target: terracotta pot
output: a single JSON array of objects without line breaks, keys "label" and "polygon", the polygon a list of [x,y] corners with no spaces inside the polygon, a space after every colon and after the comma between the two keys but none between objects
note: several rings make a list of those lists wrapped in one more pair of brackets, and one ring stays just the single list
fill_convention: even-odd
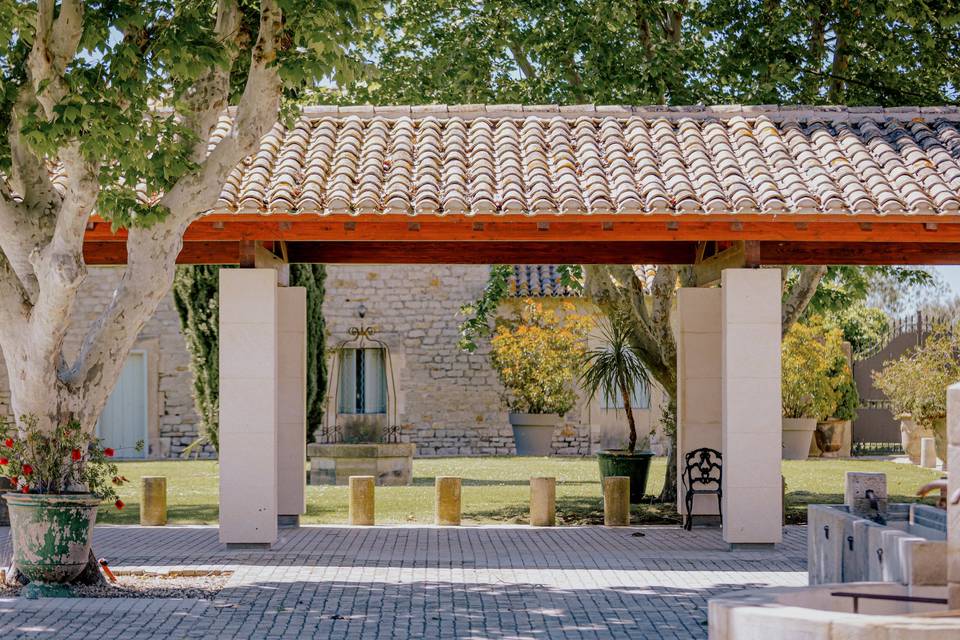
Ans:
[{"label": "terracotta pot", "polygon": [[808,458],[812,438],[817,425],[816,418],[787,418],[783,417],[782,424],[783,458],[790,460],[801,460]]}]

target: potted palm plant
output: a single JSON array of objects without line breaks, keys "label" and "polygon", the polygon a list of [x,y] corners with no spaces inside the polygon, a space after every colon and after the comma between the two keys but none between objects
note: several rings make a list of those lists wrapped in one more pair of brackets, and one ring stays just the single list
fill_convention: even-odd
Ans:
[{"label": "potted palm plant", "polygon": [[90,549],[90,539],[100,502],[111,499],[119,510],[123,505],[116,492],[116,487],[126,482],[112,461],[113,449],[101,447],[99,441],[81,429],[78,423],[60,424],[51,431],[41,430],[35,417],[23,416],[17,426],[0,420],[0,467],[9,479],[12,490],[2,496],[8,505],[13,547],[13,565],[7,578],[29,582],[24,593],[26,597],[69,595],[68,584],[76,580],[91,566],[97,566]]},{"label": "potted palm plant", "polygon": [[559,310],[546,308],[542,303],[527,299],[512,318],[499,322],[491,341],[491,363],[505,389],[504,401],[510,411],[509,420],[513,430],[517,455],[545,456],[551,453],[554,430],[564,416],[576,403],[576,394],[573,385],[585,348],[585,342],[590,323],[587,316],[577,313],[572,304],[566,303]]},{"label": "potted palm plant", "polygon": [[[603,325],[601,332],[601,344],[585,354],[581,381],[591,400],[600,392],[607,398],[621,398],[629,429],[627,448],[623,450],[606,450],[598,453],[601,478],[612,476],[626,476],[630,478],[630,501],[635,504],[641,501],[645,492],[650,463],[653,453],[648,450],[637,451],[637,432],[632,403],[633,390],[637,384],[649,384],[649,377],[636,349],[630,343],[627,330],[622,322],[614,321]],[[642,448],[646,449],[649,445],[649,433],[644,439]]]}]

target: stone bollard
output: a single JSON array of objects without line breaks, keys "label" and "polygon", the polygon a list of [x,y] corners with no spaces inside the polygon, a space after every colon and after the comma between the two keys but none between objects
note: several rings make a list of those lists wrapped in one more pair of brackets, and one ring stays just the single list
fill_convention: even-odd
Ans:
[{"label": "stone bollard", "polygon": [[167,522],[167,501],[166,478],[158,476],[144,476],[142,480],[142,496],[140,506],[140,525],[145,526],[165,526]]},{"label": "stone bollard", "polygon": [[349,487],[349,524],[353,526],[373,526],[375,522],[375,476],[350,476],[348,481]]},{"label": "stone bollard", "polygon": [[531,497],[530,502],[530,525],[535,526],[554,526],[556,519],[556,479],[552,477],[531,477],[530,482]]},{"label": "stone bollard", "polygon": [[932,437],[921,437],[920,458],[920,466],[927,468],[936,468],[937,463],[936,440]]},{"label": "stone bollard", "polygon": [[435,523],[439,526],[459,526],[461,522],[461,477],[441,476],[435,479],[436,498]]},{"label": "stone bollard", "polygon": [[605,478],[603,483],[604,503],[604,526],[628,526],[630,522],[630,478],[623,476],[611,476]]}]

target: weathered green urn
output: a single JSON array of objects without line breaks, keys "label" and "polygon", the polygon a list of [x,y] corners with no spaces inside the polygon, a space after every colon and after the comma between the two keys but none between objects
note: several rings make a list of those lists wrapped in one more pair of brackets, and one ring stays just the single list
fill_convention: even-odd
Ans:
[{"label": "weathered green urn", "polygon": [[92,532],[100,499],[90,494],[47,495],[8,493],[3,496],[9,506],[14,562],[19,571],[31,581],[23,593],[27,597],[69,595],[69,590],[65,585],[79,576],[88,562]]}]

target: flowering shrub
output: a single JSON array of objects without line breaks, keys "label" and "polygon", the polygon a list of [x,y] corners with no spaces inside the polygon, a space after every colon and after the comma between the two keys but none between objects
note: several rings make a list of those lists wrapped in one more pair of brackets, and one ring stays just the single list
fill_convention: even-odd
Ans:
[{"label": "flowering shrub", "polygon": [[795,323],[784,338],[782,345],[782,406],[784,418],[811,418],[823,420],[834,415],[841,399],[841,388],[850,378],[851,374],[842,349],[842,332],[838,329],[827,330],[815,323],[811,325]]},{"label": "flowering shrub", "polygon": [[56,427],[52,433],[42,432],[33,416],[23,416],[21,431],[6,420],[0,419],[0,469],[11,481],[13,490],[24,493],[47,494],[90,493],[106,501],[113,501],[118,510],[124,506],[115,489],[128,481],[126,477],[119,475],[118,466],[110,460],[114,455],[113,449],[102,447],[99,440],[84,432],[77,423],[69,423]]},{"label": "flowering shrub", "polygon": [[586,339],[591,323],[589,316],[576,313],[572,304],[564,303],[560,313],[552,309],[545,309],[543,304],[527,299],[512,319],[499,322],[491,341],[491,362],[506,390],[505,403],[512,412],[563,415],[575,405],[576,397],[573,384],[586,350]]}]

